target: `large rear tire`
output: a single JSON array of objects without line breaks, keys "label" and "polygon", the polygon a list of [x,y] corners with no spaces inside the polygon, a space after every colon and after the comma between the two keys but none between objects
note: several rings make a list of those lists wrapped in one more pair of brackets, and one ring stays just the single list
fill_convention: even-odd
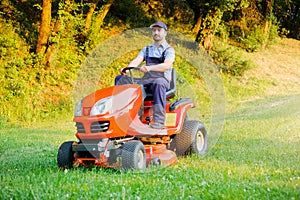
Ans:
[{"label": "large rear tire", "polygon": [[62,169],[69,169],[73,168],[73,165],[75,160],[74,156],[74,152],[72,150],[72,144],[75,142],[71,141],[67,141],[69,142],[64,142],[60,147],[58,151],[57,158],[57,163],[59,168]]},{"label": "large rear tire", "polygon": [[182,131],[172,139],[170,146],[171,150],[175,151],[176,155],[179,156],[185,155],[189,153],[194,153],[199,155],[203,155],[206,153],[208,146],[208,138],[206,130],[204,126],[201,122],[193,120],[186,120],[184,123]]},{"label": "large rear tire", "polygon": [[208,146],[208,137],[207,132],[204,126],[201,122],[197,122],[199,123],[195,123],[196,128],[197,126],[197,131],[196,131],[194,139],[190,147],[190,150],[192,154],[197,154],[201,156],[205,154],[207,152]]},{"label": "large rear tire", "polygon": [[145,149],[143,143],[137,140],[134,140],[127,142],[123,145],[122,154],[122,169],[127,170],[136,169],[141,170],[145,168],[146,166],[146,154]]}]

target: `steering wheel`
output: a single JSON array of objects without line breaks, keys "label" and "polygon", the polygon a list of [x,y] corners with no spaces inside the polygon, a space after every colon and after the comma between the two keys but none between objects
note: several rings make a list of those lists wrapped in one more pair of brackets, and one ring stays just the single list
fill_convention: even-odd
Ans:
[{"label": "steering wheel", "polygon": [[138,67],[126,67],[122,69],[121,72],[123,73],[127,73],[125,72],[129,71],[131,82],[134,84],[136,81],[133,76],[132,71],[133,70],[140,70],[140,68]]}]

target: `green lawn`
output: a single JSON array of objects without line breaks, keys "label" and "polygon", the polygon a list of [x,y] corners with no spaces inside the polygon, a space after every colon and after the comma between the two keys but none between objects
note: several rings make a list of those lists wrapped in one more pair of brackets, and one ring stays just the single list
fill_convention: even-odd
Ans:
[{"label": "green lawn", "polygon": [[167,167],[153,167],[141,172],[122,172],[114,170],[98,168],[89,169],[79,168],[67,171],[58,171],[56,164],[56,156],[59,145],[66,140],[75,140],[73,124],[63,124],[44,129],[36,128],[11,127],[3,125],[0,130],[0,154],[0,199],[300,199],[300,94],[296,95],[273,96],[244,103],[232,112],[227,114],[223,131],[216,145],[211,147],[208,154],[201,159],[196,156],[181,158],[176,165]]}]

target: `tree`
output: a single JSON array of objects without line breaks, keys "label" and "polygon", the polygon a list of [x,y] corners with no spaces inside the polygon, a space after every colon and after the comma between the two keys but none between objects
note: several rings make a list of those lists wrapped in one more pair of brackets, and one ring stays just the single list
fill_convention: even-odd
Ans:
[{"label": "tree", "polygon": [[187,0],[187,2],[194,11],[194,27],[193,31],[196,36],[195,41],[199,43],[200,46],[204,47],[208,51],[212,48],[213,42],[213,38],[217,30],[220,23],[221,23],[224,12],[233,10],[247,5],[245,0],[229,0],[225,1],[221,0],[215,0],[211,1],[205,0]]},{"label": "tree", "polygon": [[50,28],[51,22],[51,6],[52,0],[43,0],[42,6],[41,25],[40,25],[38,37],[36,49],[36,53],[46,53],[46,49],[47,51],[49,37],[51,33],[51,26]]},{"label": "tree", "polygon": [[297,39],[300,39],[300,1],[284,0],[274,0],[273,9],[274,14],[277,20],[280,24],[280,25],[282,32],[286,32],[287,36],[290,37]]},{"label": "tree", "polygon": [[85,30],[86,32],[90,31],[90,29],[92,22],[92,17],[95,10],[99,1],[100,0],[93,0],[92,4],[88,10],[86,17]]},{"label": "tree", "polygon": [[[114,1],[113,0],[109,0],[105,2],[104,2],[100,5],[98,5],[99,1],[100,0],[93,0],[92,5],[90,6],[88,11],[86,15],[85,24],[85,29],[81,36],[83,38],[82,44],[84,47],[84,51],[88,51],[89,50],[85,48],[88,47],[92,47],[93,49],[94,44],[98,42],[96,38],[99,38],[99,34],[100,30],[105,18],[107,15]],[[97,10],[96,10],[98,6],[100,6],[101,7]]]},{"label": "tree", "polygon": [[113,2],[113,0],[109,0],[106,4],[102,5],[102,8],[101,6],[100,11],[95,22],[95,27],[94,27],[97,31],[101,28],[100,27],[103,23],[104,19],[109,11],[111,6],[112,6]]},{"label": "tree", "polygon": [[[99,28],[102,24],[104,20],[104,19],[109,11],[111,6],[112,6],[113,2],[113,0],[108,0],[107,2],[102,5],[101,6],[99,13],[96,18],[97,18],[95,21],[95,25],[97,29],[98,31],[99,29]],[[99,2],[99,0],[92,0],[91,3],[92,3],[88,10],[87,15],[86,13],[85,31],[88,32],[90,31],[90,26],[91,28],[92,24],[93,15],[97,7],[97,5]]]}]

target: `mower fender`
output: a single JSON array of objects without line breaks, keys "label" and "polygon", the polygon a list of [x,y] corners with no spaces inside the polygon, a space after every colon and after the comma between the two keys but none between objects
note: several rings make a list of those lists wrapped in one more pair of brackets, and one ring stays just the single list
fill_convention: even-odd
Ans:
[{"label": "mower fender", "polygon": [[166,110],[167,116],[170,116],[170,118],[167,117],[166,125],[168,126],[168,135],[171,135],[180,133],[182,129],[185,119],[186,119],[188,110],[195,107],[193,101],[192,103],[191,99],[180,99],[180,100],[173,102],[175,103],[168,104]]}]

